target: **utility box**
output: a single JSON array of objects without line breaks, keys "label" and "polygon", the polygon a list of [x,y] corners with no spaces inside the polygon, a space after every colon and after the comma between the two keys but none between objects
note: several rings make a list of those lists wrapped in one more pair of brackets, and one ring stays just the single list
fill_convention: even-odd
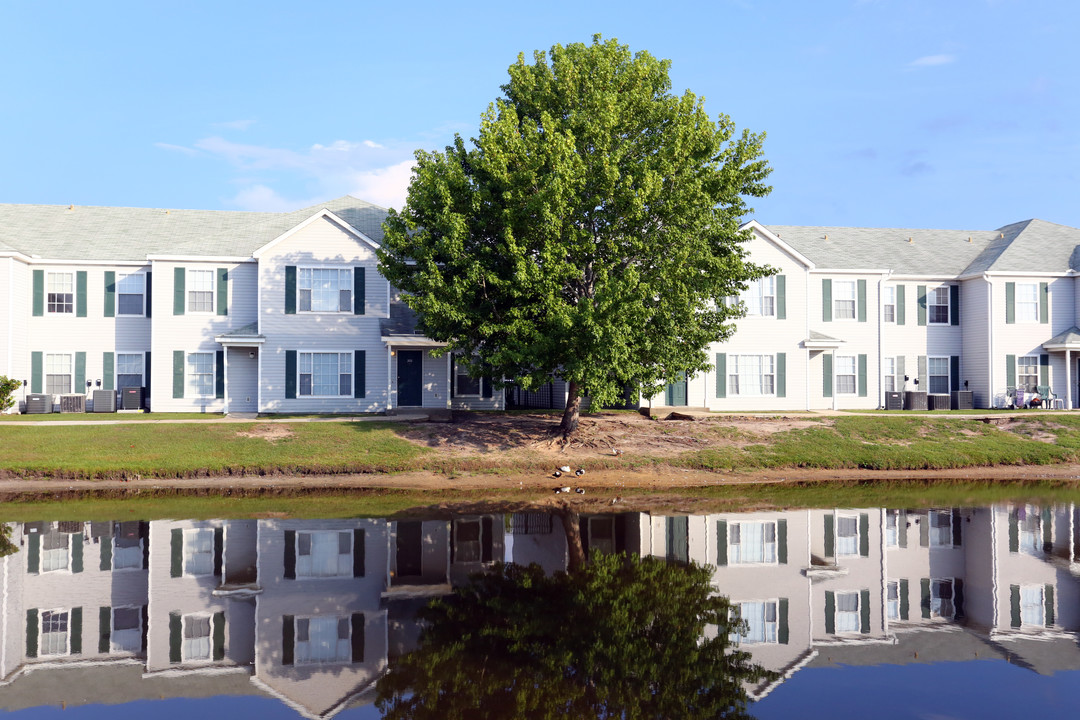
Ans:
[{"label": "utility box", "polygon": [[885,410],[903,410],[903,394],[898,391],[893,392],[885,392]]},{"label": "utility box", "polygon": [[951,394],[951,405],[952,409],[963,410],[973,409],[973,391],[953,391]]},{"label": "utility box", "polygon": [[918,391],[907,391],[905,394],[905,409],[910,410],[919,410],[926,411],[928,407],[927,393]]},{"label": "utility box", "polygon": [[930,394],[928,397],[928,409],[932,411],[937,410],[949,410],[951,407],[951,396],[944,394]]},{"label": "utility box", "polygon": [[110,390],[95,390],[93,393],[93,406],[92,411],[95,413],[111,413],[116,412],[116,395],[114,391]]},{"label": "utility box", "polygon": [[28,394],[25,399],[26,405],[26,414],[47,414],[52,412],[53,407],[52,396],[48,394]]},{"label": "utility box", "polygon": [[86,403],[86,396],[81,394],[69,394],[60,396],[60,413],[85,413]]},{"label": "utility box", "polygon": [[121,408],[124,410],[142,410],[143,406],[143,387],[125,387],[121,389]]}]

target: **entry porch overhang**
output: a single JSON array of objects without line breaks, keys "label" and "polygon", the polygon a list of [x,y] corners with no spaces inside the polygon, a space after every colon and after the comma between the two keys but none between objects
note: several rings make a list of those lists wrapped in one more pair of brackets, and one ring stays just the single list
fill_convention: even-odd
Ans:
[{"label": "entry porch overhang", "polygon": [[213,339],[224,347],[245,347],[264,344],[266,340],[265,336],[258,332],[258,323],[251,323],[240,328],[215,336]]},{"label": "entry porch overhang", "polygon": [[1065,409],[1070,410],[1074,408],[1073,380],[1072,375],[1072,353],[1080,350],[1080,328],[1074,326],[1043,343],[1042,347],[1049,352],[1065,352],[1065,384],[1064,403]]},{"label": "entry porch overhang", "polygon": [[827,350],[839,348],[845,341],[824,334],[816,331],[810,331],[809,336],[802,341],[803,348],[810,350]]}]

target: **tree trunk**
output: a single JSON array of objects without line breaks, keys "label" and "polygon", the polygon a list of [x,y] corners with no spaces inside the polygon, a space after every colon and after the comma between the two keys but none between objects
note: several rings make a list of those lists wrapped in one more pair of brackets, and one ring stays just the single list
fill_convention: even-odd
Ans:
[{"label": "tree trunk", "polygon": [[570,381],[567,388],[567,400],[559,429],[562,435],[564,440],[568,440],[577,429],[579,421],[579,414],[581,402],[580,389],[576,382]]},{"label": "tree trunk", "polygon": [[583,546],[580,528],[580,514],[567,505],[564,506],[555,512],[562,521],[568,549],[568,571],[574,571],[583,567],[586,559]]}]

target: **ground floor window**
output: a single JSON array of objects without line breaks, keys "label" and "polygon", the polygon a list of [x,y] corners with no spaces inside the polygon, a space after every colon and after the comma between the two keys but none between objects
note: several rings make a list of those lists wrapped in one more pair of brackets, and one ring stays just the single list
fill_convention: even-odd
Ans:
[{"label": "ground floor window", "polygon": [[1018,388],[1022,388],[1030,392],[1035,392],[1038,384],[1038,364],[1039,360],[1038,356],[1023,356],[1017,358],[1017,376]]},{"label": "ground floor window", "polygon": [[899,587],[898,581],[888,581],[887,586],[887,618],[890,620],[899,620],[900,616]]},{"label": "ground floor window", "polygon": [[836,356],[835,361],[835,372],[836,394],[856,394],[856,358],[853,356]]},{"label": "ground floor window", "polygon": [[859,554],[859,541],[858,518],[854,516],[838,516],[836,523],[836,552],[837,556],[854,556]]},{"label": "ground floor window", "polygon": [[934,394],[948,394],[950,391],[950,359],[947,357],[929,357],[928,361],[929,393]]},{"label": "ground floor window", "polygon": [[1022,625],[1044,626],[1045,622],[1045,612],[1044,589],[1042,585],[1028,585],[1020,587],[1020,612]]},{"label": "ground floor window", "polygon": [[883,383],[885,392],[894,392],[898,390],[900,385],[896,376],[896,359],[892,357],[883,358]]},{"label": "ground floor window", "polygon": [[951,547],[953,544],[953,530],[952,526],[953,518],[951,511],[942,511],[930,510],[928,516],[930,545],[936,547]]},{"label": "ground floor window", "polygon": [[745,623],[745,633],[739,633],[737,637],[740,644],[778,643],[778,604],[776,600],[768,601],[742,602],[734,605],[738,610],[740,620]]},{"label": "ground floor window", "polygon": [[300,352],[299,357],[299,396],[347,397],[352,396],[352,353],[310,353]]},{"label": "ground floor window", "polygon": [[118,353],[116,361],[116,387],[120,389],[128,387],[143,387],[144,357],[142,353]]},{"label": "ground floor window", "polygon": [[49,354],[45,355],[46,394],[67,394],[72,392],[73,375],[72,370],[73,363],[71,354]]},{"label": "ground floor window", "polygon": [[351,617],[313,617],[296,619],[296,631],[295,660],[296,664],[312,664],[342,662],[349,662],[352,656],[351,629]]},{"label": "ground floor window", "polygon": [[183,548],[184,574],[188,576],[204,576],[214,574],[214,528],[196,528],[183,530],[184,543]]},{"label": "ground floor window", "polygon": [[752,396],[771,395],[775,394],[775,357],[771,355],[728,355],[728,394],[733,395]]},{"label": "ground floor window", "polygon": [[48,610],[41,613],[41,640],[40,651],[42,655],[66,655],[69,651],[68,647],[69,615],[68,610]]},{"label": "ground floor window", "polygon": [[69,566],[69,540],[71,536],[67,533],[52,531],[43,535],[41,541],[41,572],[48,572],[66,570]]},{"label": "ground floor window", "polygon": [[214,353],[207,352],[187,353],[187,390],[188,396],[211,396],[215,395]]},{"label": "ground floor window", "polygon": [[211,660],[211,616],[199,614],[183,616],[182,657],[184,661],[199,660]]},{"label": "ground floor window", "polygon": [[836,596],[835,625],[837,633],[856,633],[860,631],[860,592],[837,592]]}]

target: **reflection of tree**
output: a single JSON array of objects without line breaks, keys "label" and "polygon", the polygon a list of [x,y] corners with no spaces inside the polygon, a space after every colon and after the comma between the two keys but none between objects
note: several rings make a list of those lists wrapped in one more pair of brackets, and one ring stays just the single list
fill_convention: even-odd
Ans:
[{"label": "reflection of tree", "polygon": [[[420,612],[426,624],[419,649],[398,661],[378,685],[378,705],[387,718],[545,718],[568,717],[621,718],[748,718],[744,683],[760,681],[772,676],[730,644],[729,601],[711,594],[709,568],[670,565],[656,559],[594,554],[589,564],[575,571],[546,576],[538,566],[501,565]],[[715,638],[704,639],[706,626],[716,626]]]},{"label": "reflection of tree", "polygon": [[12,542],[11,538],[12,528],[12,524],[0,524],[0,557],[5,557],[13,554],[19,551],[19,547]]}]

